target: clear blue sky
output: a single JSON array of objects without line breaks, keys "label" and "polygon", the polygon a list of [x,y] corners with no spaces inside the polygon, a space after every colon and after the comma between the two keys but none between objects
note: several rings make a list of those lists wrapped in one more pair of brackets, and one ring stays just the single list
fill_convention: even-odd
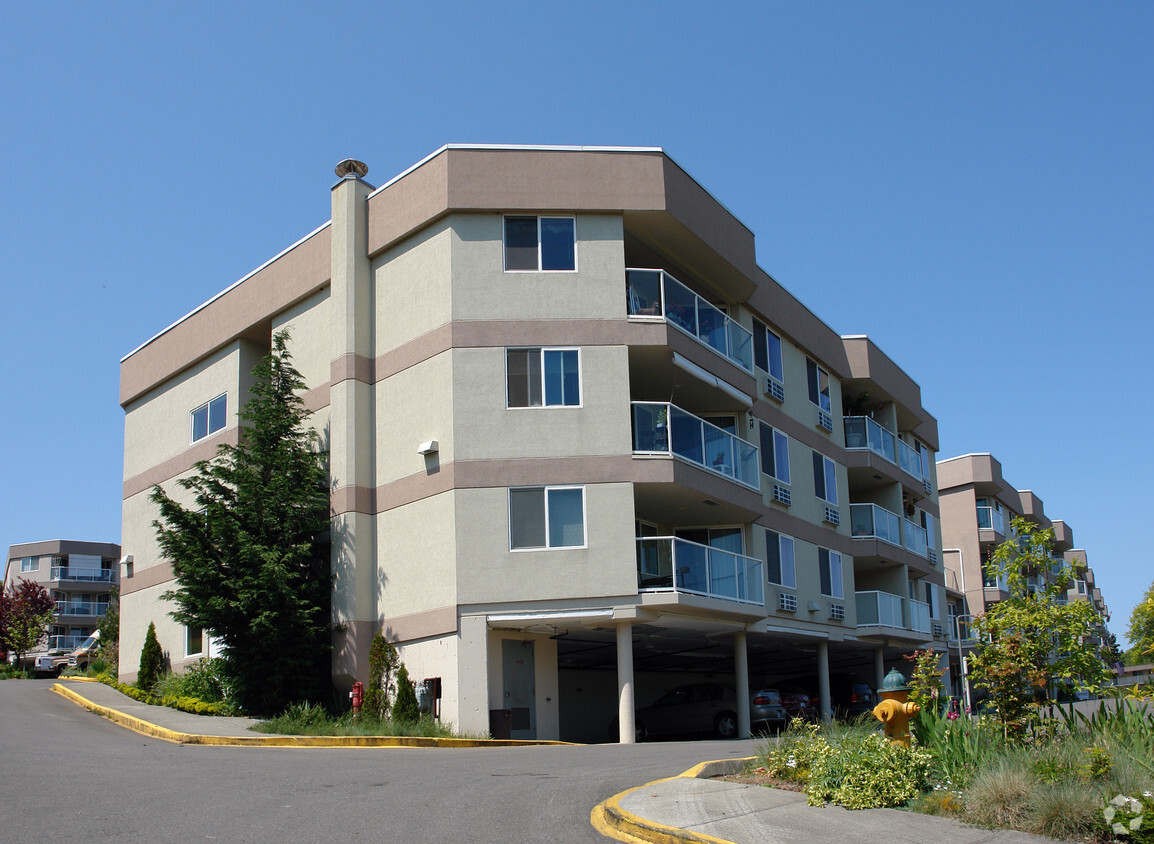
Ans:
[{"label": "clear blue sky", "polygon": [[1034,490],[1088,552],[1121,639],[1136,600],[1154,578],[1142,526],[1151,521],[1151,388],[1151,270],[1154,258],[1154,3],[684,3],[680,2],[464,3],[7,4],[0,18],[0,261],[6,334],[0,369],[8,403],[0,425],[6,450],[0,495],[0,544],[59,537],[119,541],[123,424],[117,400],[120,357],[327,219],[333,164],[347,156],[365,160],[377,185],[447,142],[661,146],[756,233],[759,263],[841,334],[867,333],[921,384],[925,406],[940,419],[941,456],[993,452],[1013,485]]}]

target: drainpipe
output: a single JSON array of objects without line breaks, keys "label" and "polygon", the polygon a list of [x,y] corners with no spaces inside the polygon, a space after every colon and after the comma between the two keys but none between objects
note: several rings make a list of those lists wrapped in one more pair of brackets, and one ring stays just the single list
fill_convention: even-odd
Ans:
[{"label": "drainpipe", "polygon": [[[955,620],[955,632],[958,639],[959,667],[964,700],[967,711],[973,716],[971,705],[971,696],[961,638],[961,618],[966,617],[973,619],[972,614],[959,614]],[[957,553],[959,557],[959,571],[963,595],[965,603],[964,609],[968,609],[968,596],[965,585],[964,566],[964,554],[962,548],[942,548],[943,553]]]}]

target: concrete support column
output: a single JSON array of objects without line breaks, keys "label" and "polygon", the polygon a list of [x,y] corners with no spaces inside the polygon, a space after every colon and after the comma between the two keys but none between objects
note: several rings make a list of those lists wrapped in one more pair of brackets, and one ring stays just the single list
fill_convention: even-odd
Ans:
[{"label": "concrete support column", "polygon": [[747,633],[743,630],[734,635],[735,688],[737,697],[738,717],[738,737],[743,738],[750,738],[751,732],[750,699],[747,646]]},{"label": "concrete support column", "polygon": [[634,744],[636,739],[635,700],[632,643],[632,623],[622,623],[617,628],[618,697],[619,701],[618,715],[619,731],[619,742],[623,744]]},{"label": "concrete support column", "polygon": [[332,190],[331,250],[330,254],[331,360],[329,461],[335,513],[332,525],[331,564],[334,577],[333,620],[345,629],[335,643],[333,661],[334,678],[341,685],[350,685],[355,680],[367,681],[369,644],[381,621],[376,606],[377,575],[375,526],[374,403],[372,364],[374,354],[372,282],[367,248],[367,197],[373,188],[360,178],[368,171],[361,163],[346,161],[337,166],[340,179]]},{"label": "concrete support column", "polygon": [[818,692],[819,711],[821,720],[829,722],[832,718],[832,710],[830,694],[830,688],[828,654],[828,642],[820,640],[817,644]]},{"label": "concrete support column", "polygon": [[874,650],[874,670],[875,674],[874,683],[874,690],[880,690],[883,684],[885,675],[884,662],[884,646],[877,646]]}]

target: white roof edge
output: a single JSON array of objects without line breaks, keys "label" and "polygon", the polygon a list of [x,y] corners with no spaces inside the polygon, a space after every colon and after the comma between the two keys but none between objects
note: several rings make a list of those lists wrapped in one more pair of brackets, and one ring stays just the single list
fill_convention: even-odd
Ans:
[{"label": "white roof edge", "polygon": [[983,453],[968,453],[948,458],[944,458],[936,461],[938,463],[948,462],[969,457],[993,457],[992,453],[987,452]]},{"label": "white roof edge", "polygon": [[162,330],[145,341],[126,355],[120,360],[122,364],[129,358],[163,335],[194,315],[294,249],[331,225],[331,220],[324,223],[233,283]]}]

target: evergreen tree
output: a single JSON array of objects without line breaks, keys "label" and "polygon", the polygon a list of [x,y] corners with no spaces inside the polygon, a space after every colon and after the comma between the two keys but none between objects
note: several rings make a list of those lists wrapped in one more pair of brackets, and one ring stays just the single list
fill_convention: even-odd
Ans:
[{"label": "evergreen tree", "polygon": [[287,350],[288,333],[281,331],[272,338],[272,351],[253,369],[252,397],[239,413],[242,423],[238,446],[221,445],[214,460],[197,463],[192,475],[177,484],[192,495],[193,504],[187,508],[175,502],[158,486],[150,495],[161,511],[155,525],[163,554],[171,562],[178,586],[164,595],[178,606],[171,615],[181,623],[203,629],[222,645],[223,669],[243,710],[253,714],[273,714],[296,700],[324,701],[330,697],[331,587],[328,536],[330,525],[327,471],[315,431],[305,425],[307,414],[299,395],[306,387]]},{"label": "evergreen tree", "polygon": [[165,664],[164,654],[157,637],[154,623],[150,622],[142,649],[136,683],[136,687],[150,693],[164,672]]},{"label": "evergreen tree", "polygon": [[396,700],[392,708],[392,716],[395,721],[403,723],[413,723],[419,720],[420,712],[415,690],[409,679],[407,668],[402,664],[398,671]]},{"label": "evergreen tree", "polygon": [[1133,665],[1154,662],[1154,583],[1153,581],[1141,601],[1136,605],[1131,615],[1127,635],[1132,647],[1126,654],[1126,664]]},{"label": "evergreen tree", "polygon": [[370,677],[364,691],[363,714],[367,717],[382,721],[386,716],[389,705],[389,693],[393,680],[393,675],[399,663],[399,658],[395,647],[386,641],[382,635],[376,634],[372,640],[369,658]]}]

